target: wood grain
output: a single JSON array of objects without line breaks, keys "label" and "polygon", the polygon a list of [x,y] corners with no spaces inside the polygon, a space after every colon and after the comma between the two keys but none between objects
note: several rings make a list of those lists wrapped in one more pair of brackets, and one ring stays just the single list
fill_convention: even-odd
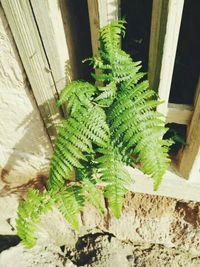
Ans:
[{"label": "wood grain", "polygon": [[158,89],[160,78],[161,65],[164,46],[164,42],[165,38],[167,21],[168,15],[168,8],[169,0],[153,0],[152,13],[151,23],[150,42],[149,53],[148,74],[148,78],[150,85],[150,87],[156,91],[158,91]]},{"label": "wood grain", "polygon": [[30,0],[36,21],[42,41],[44,48],[49,64],[57,91],[60,92],[64,87],[67,83],[71,81],[71,77],[68,75],[66,78],[65,67],[66,63],[70,61],[68,48],[65,36],[64,26],[63,24],[61,11],[59,6],[56,1],[46,0],[41,1],[39,0]]},{"label": "wood grain", "polygon": [[167,109],[170,91],[172,78],[177,47],[180,28],[181,23],[184,0],[169,0],[168,11],[166,30],[162,60],[160,75],[160,80],[159,84],[158,93],[160,99],[165,101],[164,104],[158,106],[158,111],[164,114],[165,116],[167,113]]},{"label": "wood grain", "polygon": [[[179,153],[178,158],[179,163],[178,164],[178,169],[181,175],[186,178],[189,178],[194,162],[198,159],[200,159],[198,156],[200,145],[200,93],[198,89],[197,88],[198,95],[196,95],[195,102],[194,110],[190,125],[189,124],[187,136],[186,145]],[[196,168],[200,169],[200,162],[196,162]]]},{"label": "wood grain", "polygon": [[193,113],[193,107],[189,105],[177,104],[169,103],[168,106],[167,116],[166,119],[166,123],[175,123],[180,124],[187,125],[190,123]]},{"label": "wood grain", "polygon": [[114,20],[118,19],[119,5],[119,0],[89,0],[87,1],[88,5],[88,10],[90,23],[91,39],[92,44],[93,54],[96,54],[98,52],[99,42],[99,29],[103,27],[113,20]]},{"label": "wood grain", "polygon": [[60,117],[58,110],[56,106],[57,91],[52,74],[40,37],[31,6],[29,1],[2,0],[1,3],[7,18],[18,49],[21,58],[27,75],[33,91],[34,95],[36,101],[46,128],[51,140],[53,140],[55,136],[56,132],[56,123],[59,121]]}]

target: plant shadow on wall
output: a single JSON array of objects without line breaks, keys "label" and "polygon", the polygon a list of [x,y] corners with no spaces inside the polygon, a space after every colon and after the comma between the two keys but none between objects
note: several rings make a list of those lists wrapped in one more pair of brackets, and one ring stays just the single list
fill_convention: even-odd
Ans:
[{"label": "plant shadow on wall", "polygon": [[[51,142],[46,134],[47,129],[44,125],[37,111],[38,109],[46,114],[46,124],[49,125],[48,131],[55,136],[57,131],[53,125],[55,122],[55,118],[59,116],[59,108],[57,113],[52,115],[48,111],[48,106],[54,105],[56,108],[56,99],[52,99],[39,106],[33,102],[34,96],[30,90],[26,93],[27,97],[33,105],[33,111],[26,116],[16,128],[15,130],[16,134],[18,131],[23,132],[23,136],[14,146],[6,162],[1,169],[1,176],[0,176],[3,186],[0,190],[0,197],[6,196],[11,194],[15,194],[22,197],[30,187],[36,188],[43,191],[45,182],[48,176],[48,169],[49,163],[52,153],[52,146]],[[65,83],[68,84],[72,78],[72,72],[69,59],[65,64]],[[60,108],[60,114],[63,114],[63,110]],[[28,84],[28,88],[32,87]]]},{"label": "plant shadow on wall", "polygon": [[[20,134],[23,133],[23,137],[16,143],[10,153],[10,150],[3,152],[8,158],[2,169],[1,174],[1,181],[3,186],[0,190],[0,196],[6,196],[11,194],[15,194],[19,196],[19,197],[23,197],[26,192],[28,188],[33,187],[38,189],[42,189],[45,180],[47,179],[49,162],[52,154],[52,147],[48,137],[45,129],[39,115],[37,111],[37,108],[34,104],[33,110],[29,115],[25,117],[15,130],[16,132],[20,131]],[[47,103],[38,108],[43,108],[47,110],[48,105]],[[52,120],[49,116],[49,124],[52,125]],[[55,100],[51,100],[52,103],[55,103]]]},{"label": "plant shadow on wall", "polygon": [[[38,107],[34,102],[34,96],[31,91],[28,91],[26,95],[33,107],[33,111],[26,116],[16,128],[15,130],[16,134],[18,131],[23,133],[23,137],[16,143],[12,149],[12,153],[10,153],[6,162],[2,168],[1,166],[1,174],[0,178],[3,185],[0,190],[0,197],[2,197],[14,194],[21,198],[23,197],[29,188],[34,188],[43,191],[45,187],[44,186],[48,177],[49,164],[52,154],[52,144],[46,132],[50,132],[52,136],[56,136],[56,131],[55,120],[58,121],[59,113],[63,115],[63,109],[56,108],[56,99],[51,99]],[[65,83],[68,84],[72,78],[72,72],[69,59],[65,64]],[[38,113],[38,109],[46,115],[46,125],[49,125],[47,130]],[[54,105],[58,113],[50,115],[48,106]],[[31,88],[31,87],[26,80],[27,88]]]},{"label": "plant shadow on wall", "polygon": [[[19,138],[16,143],[8,148],[5,144],[4,158],[6,158],[6,162],[0,166],[1,171],[0,192],[0,196],[5,196],[11,194],[15,194],[22,197],[29,187],[39,188],[42,189],[44,182],[47,178],[49,161],[52,153],[52,148],[45,135],[46,129],[43,129],[39,115],[36,111],[37,109],[44,110],[44,114],[49,114],[48,109],[48,104],[55,105],[55,99],[52,99],[37,108],[37,104],[33,103],[34,96],[29,89],[31,87],[28,83],[26,75],[24,73],[24,79],[23,83],[26,84],[26,93],[28,100],[33,106],[33,111],[26,116],[15,130],[16,134],[20,131]],[[78,76],[85,77],[85,72],[89,73],[88,67],[84,67],[80,68],[80,63],[77,58],[84,58],[89,55],[88,50],[89,45],[82,46],[82,49],[78,49],[80,39],[77,39],[77,33],[76,35],[76,39],[73,40],[72,29],[65,27],[67,28],[66,37],[67,35],[66,41],[70,41],[67,46],[73,50],[76,44],[76,51],[69,51],[70,60],[65,63],[65,73],[66,85],[72,79],[75,72],[78,68]],[[5,18],[5,30],[11,43],[15,43],[7,22]],[[76,19],[80,19],[80,15],[83,21],[82,28],[88,28],[88,34],[89,32],[89,24],[85,21],[83,11]],[[51,17],[52,7],[48,1],[45,5],[47,12],[47,16]],[[14,48],[15,58],[20,60],[18,52],[16,48]],[[53,119],[49,116],[47,119],[47,124],[52,125]],[[57,1],[58,6],[65,5],[65,1]],[[70,25],[69,23],[71,18],[66,18],[67,21],[65,26]],[[68,1],[68,5],[72,5],[71,9],[73,6],[72,1]],[[20,105],[18,110],[16,112],[21,112]],[[80,34],[87,34],[83,30]],[[66,17],[66,13],[62,15]],[[22,70],[23,72],[23,67],[21,65]],[[85,38],[89,40],[91,38]],[[62,7],[61,10],[63,14]],[[77,56],[77,51],[79,51]]]},{"label": "plant shadow on wall", "polygon": [[37,183],[47,175],[47,166],[52,153],[52,149],[47,137],[41,121],[37,106],[34,100],[34,97],[30,89],[31,87],[29,83],[24,69],[22,65],[18,50],[15,45],[15,41],[10,30],[6,17],[0,3],[0,13],[2,30],[1,33],[1,52],[0,63],[1,69],[0,71],[2,79],[1,95],[1,132],[2,134],[0,142],[1,151],[0,153],[2,156],[0,165],[0,196],[6,196],[10,194],[16,194],[19,196],[31,185],[37,185]]},{"label": "plant shadow on wall", "polygon": [[42,193],[37,190],[29,190],[25,201],[21,202],[18,209],[17,230],[23,244],[27,247],[35,246],[36,240],[35,233],[37,229],[37,225],[42,214],[48,212],[55,204],[62,214],[75,230],[79,231],[79,215],[88,202],[104,214],[102,203],[103,196],[107,200],[109,208],[115,217],[119,218],[123,207],[124,195],[129,189],[132,180],[126,166],[133,166],[139,163],[142,171],[152,177],[154,185],[154,190],[157,190],[161,182],[162,178],[170,163],[168,152],[171,141],[161,139],[168,129],[164,127],[164,120],[163,115],[157,112],[156,108],[161,102],[156,99],[155,91],[149,89],[149,85],[145,78],[145,73],[140,72],[142,62],[134,62],[120,47],[121,38],[125,33],[125,21],[115,21],[100,30],[100,36],[101,48],[98,55],[88,60],[96,71],[92,75],[99,86],[83,81],[74,81],[65,87],[61,94],[58,104],[60,106],[67,102],[67,119],[64,119],[60,125],[58,135],[55,141],[55,148],[50,167],[49,178],[46,185],[46,190]]}]

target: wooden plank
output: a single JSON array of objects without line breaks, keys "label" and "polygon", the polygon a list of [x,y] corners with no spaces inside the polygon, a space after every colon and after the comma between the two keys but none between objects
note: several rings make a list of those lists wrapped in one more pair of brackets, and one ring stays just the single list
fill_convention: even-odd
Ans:
[{"label": "wooden plank", "polygon": [[200,75],[197,83],[197,87],[194,99],[194,105],[196,105],[197,100],[200,93]]},{"label": "wooden plank", "polygon": [[65,38],[67,42],[68,51],[69,57],[69,62],[66,63],[65,68],[65,72],[67,77],[71,77],[71,80],[75,80],[81,78],[79,77],[78,66],[78,59],[76,53],[76,48],[74,44],[76,43],[75,34],[72,33],[76,30],[76,27],[74,27],[73,21],[73,12],[71,12],[71,7],[72,3],[69,1],[63,0],[59,0],[58,2],[62,17],[62,21],[64,26]]},{"label": "wooden plank", "polygon": [[88,10],[90,23],[91,39],[92,44],[93,54],[96,54],[98,52],[99,42],[99,29],[106,25],[113,20],[119,19],[118,18],[119,2],[119,0],[89,0],[87,1],[88,5]]},{"label": "wooden plank", "polygon": [[97,53],[99,45],[99,31],[100,27],[99,18],[99,13],[98,0],[89,0],[87,1],[88,5],[89,19],[90,23],[91,41],[92,45],[93,55],[94,55]]},{"label": "wooden plank", "polygon": [[168,109],[167,114],[166,123],[175,123],[179,124],[188,125],[190,122],[193,114],[193,110],[192,106],[188,105],[178,104],[169,103],[168,105]]},{"label": "wooden plank", "polygon": [[164,43],[165,36],[166,32],[166,28],[168,15],[168,8],[169,0],[153,0],[152,12],[151,25],[150,42],[149,53],[148,74],[148,78],[150,85],[150,87],[154,89],[156,91],[158,91],[159,82],[160,78],[160,74],[162,58]]},{"label": "wooden plank", "polygon": [[192,118],[191,123],[190,123],[187,135],[186,146],[179,152],[178,159],[178,169],[181,175],[186,178],[189,178],[193,165],[198,155],[200,144],[200,92],[196,97],[196,101]]},{"label": "wooden plank", "polygon": [[41,41],[35,21],[29,1],[3,0],[1,2],[13,35],[18,49],[27,75],[33,91],[35,98],[48,133],[51,139],[54,139],[56,132],[56,124],[60,117],[56,104],[57,92],[52,75]]},{"label": "wooden plank", "polygon": [[98,0],[99,9],[100,27],[101,28],[105,26],[110,22],[113,20],[114,20],[118,19],[119,5],[119,0]]},{"label": "wooden plank", "polygon": [[39,0],[30,0],[31,4],[34,14],[39,30],[44,47],[45,52],[50,66],[57,91],[60,92],[64,87],[71,79],[70,72],[66,77],[65,66],[70,65],[70,61],[68,48],[65,36],[65,32],[63,23],[62,18],[61,10],[57,2],[58,1],[46,0],[41,1]]},{"label": "wooden plank", "polygon": [[169,0],[167,22],[165,39],[164,44],[164,48],[163,52],[161,69],[160,76],[160,81],[158,90],[158,94],[160,99],[165,101],[165,103],[161,105],[158,106],[158,111],[164,114],[165,116],[167,113],[167,109],[169,96],[173,72],[176,53],[177,45],[181,22],[184,0]]},{"label": "wooden plank", "polygon": [[190,182],[194,183],[198,183],[200,180],[200,147],[199,150],[194,162],[190,173],[189,180]]}]

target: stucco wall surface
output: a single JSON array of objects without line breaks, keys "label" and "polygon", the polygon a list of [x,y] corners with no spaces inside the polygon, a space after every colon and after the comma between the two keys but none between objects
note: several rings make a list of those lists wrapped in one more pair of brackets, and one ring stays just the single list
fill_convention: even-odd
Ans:
[{"label": "stucco wall surface", "polygon": [[45,177],[47,173],[49,160],[52,153],[52,147],[44,127],[28,81],[23,67],[5,15],[0,3],[0,171],[1,175],[0,182],[0,225],[4,224],[3,223],[2,219],[5,215],[5,209],[9,214],[9,211],[3,203],[6,202],[4,196],[7,198],[12,195],[20,195],[32,184],[37,184],[37,181]]}]

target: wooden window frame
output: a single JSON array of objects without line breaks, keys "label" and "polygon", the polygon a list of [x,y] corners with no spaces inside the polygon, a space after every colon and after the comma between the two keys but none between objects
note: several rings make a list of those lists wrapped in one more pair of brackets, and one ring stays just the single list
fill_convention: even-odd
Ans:
[{"label": "wooden window frame", "polygon": [[[200,98],[199,94],[200,80],[198,83],[194,105],[193,107],[186,105],[168,103],[171,86],[173,72],[177,46],[182,17],[182,15],[184,4],[184,0],[153,0],[153,2],[151,36],[149,56],[149,73],[151,85],[159,84],[157,88],[160,99],[165,101],[164,105],[159,105],[158,110],[166,116],[166,122],[182,124],[187,125],[187,133],[186,144],[179,152],[177,158],[177,170],[180,176],[193,181],[200,182],[200,160],[199,152],[200,140]],[[164,52],[161,54],[156,51],[160,49]],[[160,70],[155,71],[157,65]],[[167,13],[166,10],[166,4],[167,6]]]},{"label": "wooden window frame", "polygon": [[[158,192],[158,194],[195,200],[200,200],[199,192],[200,188],[200,174],[198,165],[200,161],[199,143],[200,133],[198,125],[200,125],[199,118],[200,103],[199,90],[199,84],[196,97],[196,103],[193,107],[189,105],[169,103],[169,97],[173,72],[180,29],[184,4],[184,0],[153,0],[151,28],[150,41],[149,56],[148,77],[150,82],[150,86],[158,91],[159,98],[166,102],[158,107],[158,111],[166,115],[166,123],[176,123],[186,125],[188,129],[187,140],[187,144],[183,150],[179,153],[178,160],[178,168],[169,170],[166,174]],[[88,6],[90,22],[93,53],[95,54],[98,49],[98,36],[99,28],[103,26],[113,19],[117,19],[120,5],[118,1],[106,0],[88,0]],[[148,182],[146,176],[137,170],[132,169],[131,173],[135,180],[133,187],[135,191],[155,194],[151,188],[152,185],[147,186]],[[190,182],[195,183],[196,190],[190,188]],[[190,178],[189,181],[181,178]],[[107,10],[107,18],[105,15],[105,10]],[[109,13],[114,15],[109,17]],[[112,10],[108,8],[112,6]],[[145,179],[145,186],[143,182]]]}]

